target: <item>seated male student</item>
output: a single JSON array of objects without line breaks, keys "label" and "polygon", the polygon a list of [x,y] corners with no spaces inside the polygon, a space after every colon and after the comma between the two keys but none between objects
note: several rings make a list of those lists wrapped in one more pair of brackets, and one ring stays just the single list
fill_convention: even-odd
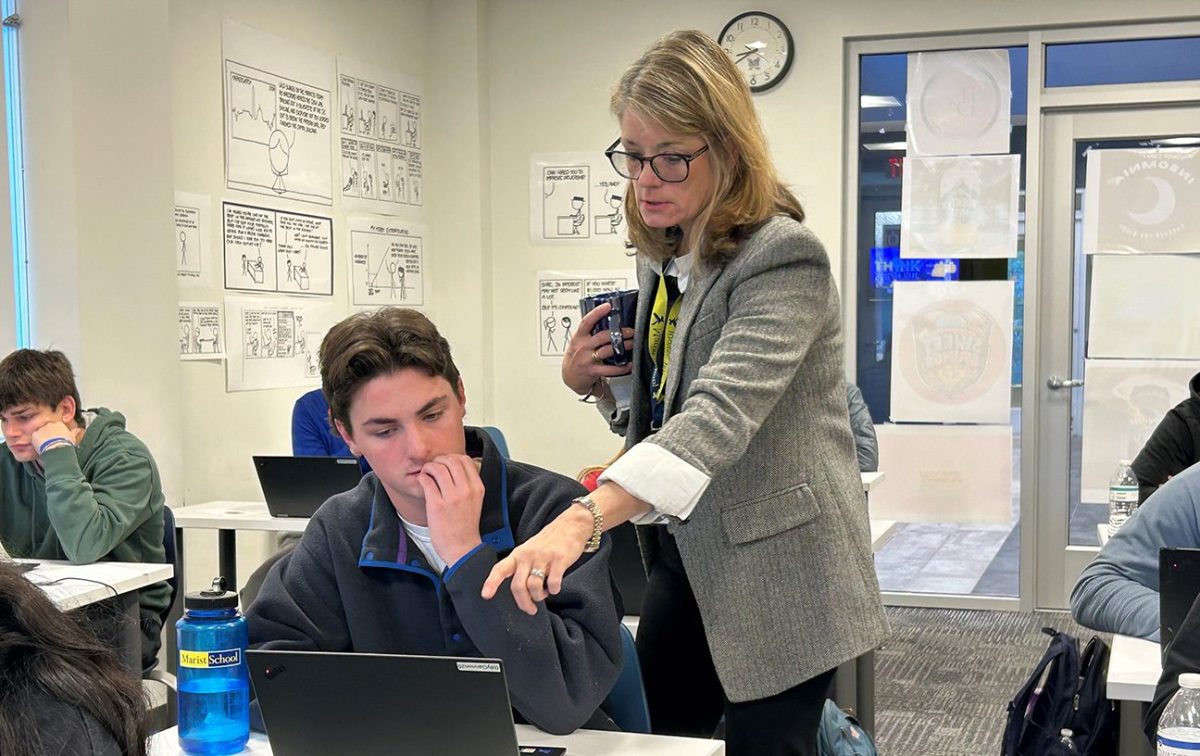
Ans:
[{"label": "seated male student", "polygon": [[[585,492],[577,482],[554,473],[502,458],[484,430],[464,426],[465,391],[447,343],[427,317],[414,310],[389,308],[357,314],[335,325],[324,338],[319,351],[323,387],[338,431],[354,454],[365,456],[373,468],[356,489],[333,497],[314,515],[297,548],[272,567],[247,614],[251,645],[280,649],[497,657],[505,662],[512,703],[519,717],[551,733],[566,733],[582,726],[613,728],[599,707],[613,686],[622,662],[622,646],[609,574],[609,544],[566,573],[561,588],[534,617],[523,613],[507,590],[489,602],[481,597],[482,584],[500,557],[533,535]],[[545,575],[528,574],[520,579],[543,580]]]},{"label": "seated male student", "polygon": [[[71,364],[62,352],[20,349],[0,360],[0,419],[5,443],[0,448],[0,537],[11,556],[89,563],[102,560],[165,563],[163,497],[158,469],[147,447],[125,428],[124,416],[104,408],[83,411]],[[171,588],[162,581],[139,591],[142,669],[152,667],[160,645],[161,613],[167,606]]]},{"label": "seated male student", "polygon": [[1151,703],[1146,712],[1143,728],[1152,743],[1156,742],[1157,727],[1163,712],[1172,697],[1179,689],[1178,679],[1180,674],[1200,672],[1200,596],[1195,601],[1170,643],[1165,650],[1162,670]]},{"label": "seated male student", "polygon": [[1160,632],[1158,564],[1160,549],[1164,547],[1200,548],[1200,465],[1194,465],[1167,482],[1148,498],[1107,542],[1098,555],[1082,572],[1071,594],[1072,615],[1081,625],[1096,630],[1158,640]]},{"label": "seated male student", "polygon": [[[294,456],[327,456],[347,458],[355,456],[350,450],[345,441],[335,432],[330,423],[329,407],[322,390],[318,388],[305,393],[294,403],[291,426],[292,452]],[[369,472],[370,468],[365,459],[359,456],[359,463],[364,473]]]},{"label": "seated male student", "polygon": [[1172,477],[1200,460],[1200,372],[1189,380],[1189,396],[1173,408],[1164,416],[1132,463],[1132,468],[1139,482],[1139,503],[1143,502],[1160,486]]}]

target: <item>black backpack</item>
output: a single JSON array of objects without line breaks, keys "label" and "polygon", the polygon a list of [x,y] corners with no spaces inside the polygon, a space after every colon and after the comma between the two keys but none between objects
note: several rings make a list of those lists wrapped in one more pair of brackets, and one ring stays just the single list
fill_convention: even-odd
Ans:
[{"label": "black backpack", "polygon": [[1041,756],[1057,753],[1061,729],[1071,729],[1080,756],[1116,756],[1116,716],[1113,702],[1106,698],[1104,691],[1109,655],[1108,644],[1094,635],[1080,655],[1076,638],[1050,628],[1042,628],[1052,638],[1044,655],[1009,705],[1001,756]]}]

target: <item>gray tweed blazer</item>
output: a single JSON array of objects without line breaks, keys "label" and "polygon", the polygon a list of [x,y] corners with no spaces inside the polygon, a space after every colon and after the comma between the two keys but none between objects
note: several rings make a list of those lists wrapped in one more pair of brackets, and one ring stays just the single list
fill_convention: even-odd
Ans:
[{"label": "gray tweed blazer", "polygon": [[721,268],[693,269],[672,343],[664,427],[649,438],[648,366],[644,338],[658,274],[643,258],[638,260],[639,301],[634,348],[634,395],[629,411],[609,415],[614,431],[625,435],[627,448],[646,438],[711,476],[711,483],[687,520],[670,524],[700,609],[716,669],[727,696],[735,703],[775,695],[880,645],[889,633],[873,563],[868,521],[848,416],[843,376],[839,301],[826,252],[812,233],[792,219],[776,216],[754,232],[733,260]]}]

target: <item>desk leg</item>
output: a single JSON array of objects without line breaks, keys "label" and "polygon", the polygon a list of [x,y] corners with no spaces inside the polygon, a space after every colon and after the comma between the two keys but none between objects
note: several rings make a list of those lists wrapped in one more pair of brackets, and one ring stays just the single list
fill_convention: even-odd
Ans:
[{"label": "desk leg", "polygon": [[236,562],[236,530],[218,530],[218,537],[219,567],[222,575],[226,578],[228,590],[237,591],[241,588],[237,580]]},{"label": "desk leg", "polygon": [[864,729],[874,736],[875,730],[874,711],[875,689],[875,651],[869,651],[858,658],[856,664],[857,719]]},{"label": "desk leg", "polygon": [[1154,751],[1145,735],[1142,726],[1144,715],[1148,707],[1145,703],[1133,701],[1119,701],[1118,705],[1119,713],[1119,741],[1118,752],[1120,756],[1154,756]]},{"label": "desk leg", "polygon": [[857,684],[858,674],[857,669],[860,659],[852,659],[837,667],[834,678],[834,690],[832,696],[839,708],[850,711],[855,717],[859,717],[859,709]]}]

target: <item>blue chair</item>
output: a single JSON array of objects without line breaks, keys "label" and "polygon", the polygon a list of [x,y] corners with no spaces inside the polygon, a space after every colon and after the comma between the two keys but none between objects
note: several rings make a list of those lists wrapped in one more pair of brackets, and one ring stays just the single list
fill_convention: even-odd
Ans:
[{"label": "blue chair", "polygon": [[503,433],[497,428],[493,426],[485,426],[481,428],[487,432],[498,449],[502,457],[506,460],[510,458],[508,447]]},{"label": "blue chair", "polygon": [[620,626],[624,655],[624,664],[608,698],[609,712],[617,726],[624,732],[650,733],[650,719],[637,650],[633,634],[622,622]]}]

